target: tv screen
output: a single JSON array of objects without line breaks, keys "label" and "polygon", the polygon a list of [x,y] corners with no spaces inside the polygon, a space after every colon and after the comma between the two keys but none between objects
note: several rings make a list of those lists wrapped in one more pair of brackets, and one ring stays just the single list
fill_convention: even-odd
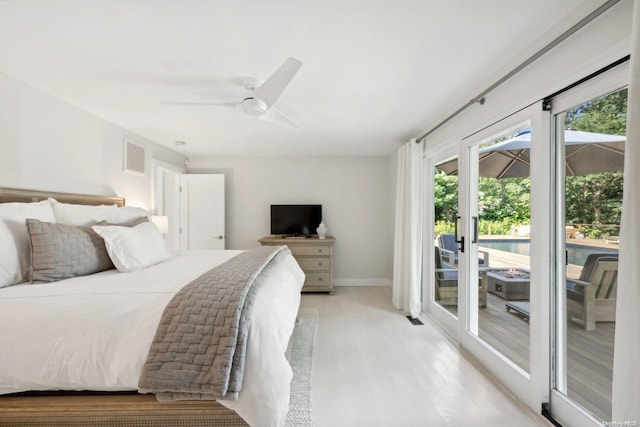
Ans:
[{"label": "tv screen", "polygon": [[316,229],[322,220],[322,205],[271,205],[271,235],[278,235],[301,236],[308,236],[316,234]]}]

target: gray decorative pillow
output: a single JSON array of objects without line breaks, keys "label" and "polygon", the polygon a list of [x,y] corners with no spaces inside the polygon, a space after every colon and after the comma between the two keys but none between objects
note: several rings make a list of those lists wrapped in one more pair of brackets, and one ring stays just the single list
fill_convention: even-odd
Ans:
[{"label": "gray decorative pillow", "polygon": [[51,282],[73,277],[86,275],[115,268],[107,253],[104,241],[98,234],[89,227],[75,226],[45,222],[33,219],[25,219],[30,240],[31,254],[31,282]]}]

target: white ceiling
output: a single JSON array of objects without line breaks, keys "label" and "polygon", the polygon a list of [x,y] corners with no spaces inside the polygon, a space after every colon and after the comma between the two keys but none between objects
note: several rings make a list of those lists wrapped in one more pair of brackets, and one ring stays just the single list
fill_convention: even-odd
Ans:
[{"label": "white ceiling", "polygon": [[[245,156],[388,155],[402,142],[421,134],[499,78],[562,27],[571,26],[602,1],[590,0],[272,0],[0,0],[0,70],[140,135],[173,148],[176,140],[187,141],[183,151],[190,156]],[[302,67],[275,105],[279,111],[305,128],[301,132],[280,127],[228,108],[162,105],[160,101],[234,101],[246,94],[242,79],[249,77],[265,79],[289,56],[302,60]]]}]

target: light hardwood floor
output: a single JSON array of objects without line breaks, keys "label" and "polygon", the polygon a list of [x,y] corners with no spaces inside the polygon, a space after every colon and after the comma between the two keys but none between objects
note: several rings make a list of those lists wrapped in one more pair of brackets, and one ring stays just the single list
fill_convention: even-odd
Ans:
[{"label": "light hardwood floor", "polygon": [[391,302],[391,289],[384,287],[337,287],[335,295],[315,294],[303,294],[301,307],[318,308],[319,323],[313,357],[312,402],[314,425],[318,427],[329,426],[494,426],[508,425],[529,426],[547,426],[552,425],[514,398],[471,359],[464,355],[442,331],[424,319],[425,326],[412,326],[401,311],[393,309]]}]

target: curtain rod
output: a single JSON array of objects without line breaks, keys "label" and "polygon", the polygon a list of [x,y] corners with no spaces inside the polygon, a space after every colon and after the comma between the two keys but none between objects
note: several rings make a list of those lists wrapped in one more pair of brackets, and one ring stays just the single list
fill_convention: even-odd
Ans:
[{"label": "curtain rod", "polygon": [[630,60],[630,55],[621,58],[606,66],[580,79],[553,93],[531,103],[487,125],[462,138],[464,140],[494,125],[504,119],[516,114],[541,100],[545,104],[550,103],[553,98],[578,86],[583,83],[596,77]]},{"label": "curtain rod", "polygon": [[420,143],[426,137],[447,123],[469,107],[477,103],[481,105],[485,104],[485,96],[508,80],[555,47],[619,2],[621,0],[609,0],[600,6],[588,15],[523,62],[490,86],[465,104],[457,110],[421,136],[416,139],[416,143]]}]

